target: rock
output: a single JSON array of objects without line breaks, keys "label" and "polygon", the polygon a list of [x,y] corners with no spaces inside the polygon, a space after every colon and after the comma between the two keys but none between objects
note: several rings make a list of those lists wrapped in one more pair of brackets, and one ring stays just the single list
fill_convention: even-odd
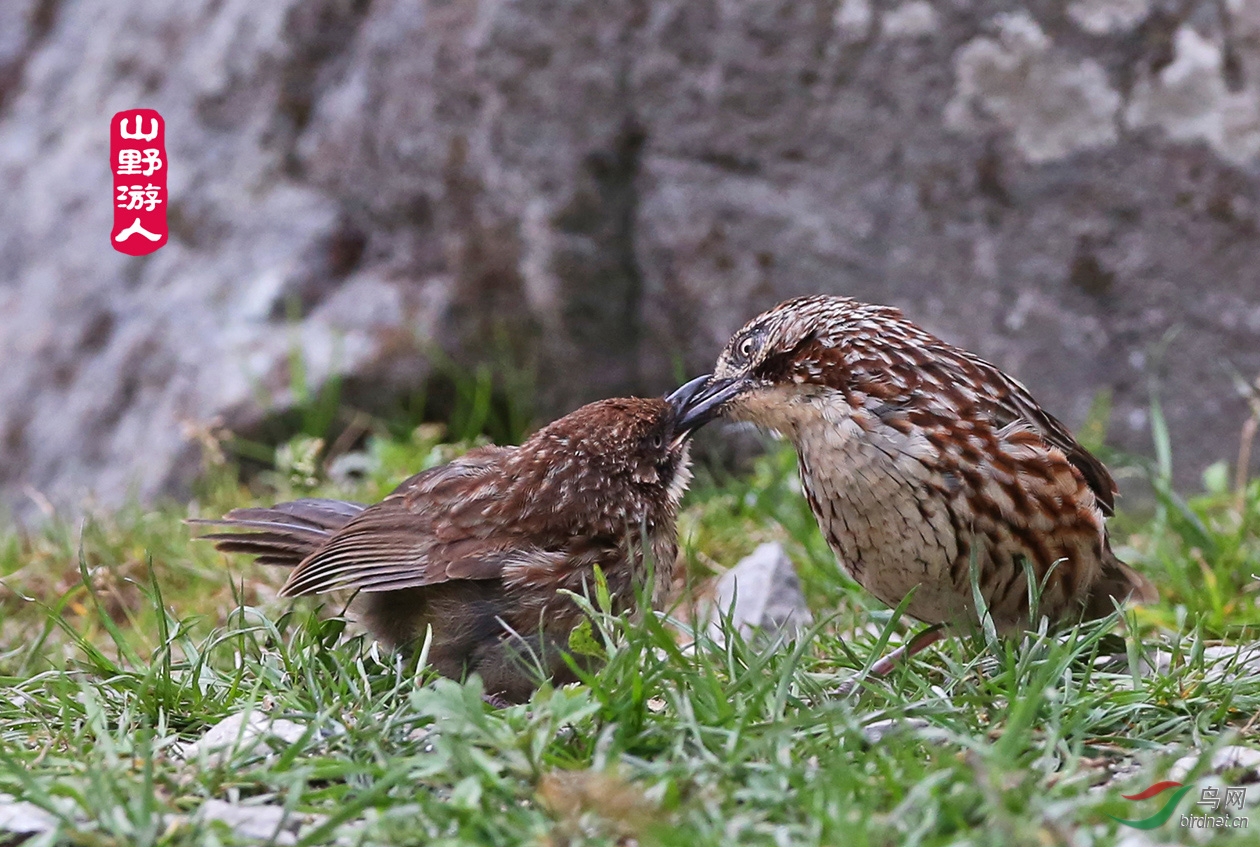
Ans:
[{"label": "rock", "polygon": [[233,755],[250,752],[262,745],[269,751],[274,750],[276,740],[286,744],[297,743],[308,731],[305,725],[282,718],[273,718],[264,712],[253,710],[236,714],[224,719],[209,729],[196,741],[179,746],[175,752],[180,758],[209,767],[217,767],[228,761]]},{"label": "rock", "polygon": [[[1260,675],[1260,643],[1247,645],[1211,645],[1203,647],[1205,675],[1209,680],[1228,676]],[[1158,650],[1151,654],[1144,655],[1139,667],[1144,675],[1159,674],[1168,674],[1172,669],[1173,655],[1169,651]],[[1099,663],[1110,661],[1112,657],[1100,657]]]},{"label": "rock", "polygon": [[[188,493],[208,427],[276,438],[292,433],[282,414],[303,402],[290,363],[299,359],[313,388],[344,375],[343,398],[368,411],[387,409],[431,379],[429,350],[439,348],[462,365],[506,362],[539,373],[539,414],[549,416],[601,395],[666,391],[678,373],[706,370],[729,334],[755,312],[791,294],[829,292],[896,304],[930,329],[1008,368],[1071,427],[1080,425],[1099,390],[1113,397],[1108,441],[1125,451],[1150,452],[1148,374],[1159,374],[1181,484],[1196,484],[1203,466],[1230,455],[1246,413],[1230,373],[1260,374],[1260,38],[1260,16],[1251,0],[1220,4],[1236,36],[1228,50],[1213,13],[1172,19],[1146,0],[1074,0],[1055,14],[1010,0],[984,4],[671,0],[648,4],[569,0],[496,4],[388,4],[341,0],[281,0],[265,4],[149,0],[13,1],[0,10],[0,363],[0,509],[25,517],[52,508]],[[167,119],[171,242],[149,258],[123,257],[108,246],[112,208],[106,125],[115,110],[154,107]]]},{"label": "rock", "polygon": [[929,728],[931,724],[925,719],[908,717],[904,718],[879,720],[866,725],[862,729],[863,738],[868,745],[876,745],[889,736],[902,733],[920,733]]},{"label": "rock", "polygon": [[[27,801],[19,801],[7,794],[0,794],[0,832],[19,836],[22,841],[27,837],[51,831],[57,827],[57,819],[45,810]],[[0,838],[0,842],[7,844],[14,842],[7,838]]]},{"label": "rock", "polygon": [[[1240,778],[1233,779],[1232,784],[1260,782],[1260,749],[1236,745],[1228,745],[1213,751],[1205,776],[1229,773]],[[1179,758],[1169,770],[1167,779],[1180,782],[1188,778],[1200,763],[1202,753]]]},{"label": "rock", "polygon": [[236,836],[252,840],[265,841],[270,844],[283,845],[297,844],[299,828],[305,824],[317,824],[325,818],[321,815],[291,814],[283,806],[269,805],[247,805],[211,799],[203,803],[195,816],[203,822],[220,821],[228,825]]},{"label": "rock", "polygon": [[792,562],[778,542],[766,542],[718,578],[708,616],[709,635],[718,641],[722,638],[721,616],[730,613],[732,626],[747,638],[756,631],[761,631],[773,638],[791,637],[812,623],[812,616],[807,606]]}]

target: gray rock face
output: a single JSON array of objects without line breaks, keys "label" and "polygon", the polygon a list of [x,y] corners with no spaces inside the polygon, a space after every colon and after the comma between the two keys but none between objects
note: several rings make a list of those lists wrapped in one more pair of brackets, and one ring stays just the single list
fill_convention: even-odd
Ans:
[{"label": "gray rock face", "polygon": [[[1171,5],[1147,0],[1075,0],[1067,5],[1002,2],[711,2],[280,0],[264,4],[213,0],[12,0],[0,11],[0,499],[21,514],[41,499],[70,504],[89,492],[106,502],[182,491],[199,466],[187,430],[215,419],[240,430],[293,403],[289,363],[299,356],[313,382],[345,373],[362,397],[387,397],[421,384],[434,346],[467,363],[508,359],[537,370],[545,414],[609,393],[664,391],[682,372],[706,369],[729,333],[758,310],[792,294],[825,291],[896,304],[930,329],[1007,367],[1072,426],[1101,388],[1115,392],[1110,441],[1127,450],[1150,452],[1147,374],[1159,373],[1183,484],[1211,460],[1232,457],[1246,411],[1230,376],[1260,373],[1260,106],[1260,1]],[[167,118],[171,240],[158,254],[136,260],[111,251],[107,120],[117,109],[155,107]]]}]

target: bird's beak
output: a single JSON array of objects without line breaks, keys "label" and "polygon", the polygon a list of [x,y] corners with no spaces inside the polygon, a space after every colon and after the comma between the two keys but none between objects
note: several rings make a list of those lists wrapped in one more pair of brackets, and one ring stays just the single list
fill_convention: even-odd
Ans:
[{"label": "bird's beak", "polygon": [[718,415],[725,403],[745,389],[746,381],[743,377],[717,378],[711,375],[705,375],[689,381],[666,398],[679,416],[675,424],[675,433],[690,433]]}]

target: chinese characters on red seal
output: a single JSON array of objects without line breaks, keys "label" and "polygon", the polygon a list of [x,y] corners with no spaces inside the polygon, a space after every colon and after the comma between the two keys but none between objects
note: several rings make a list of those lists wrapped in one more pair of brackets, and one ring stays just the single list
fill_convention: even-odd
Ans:
[{"label": "chinese characters on red seal", "polygon": [[132,109],[116,113],[111,120],[111,168],[114,176],[113,185],[114,222],[111,234],[111,243],[116,250],[129,255],[139,256],[154,252],[165,244],[168,236],[167,217],[167,169],[164,120],[155,109]]}]

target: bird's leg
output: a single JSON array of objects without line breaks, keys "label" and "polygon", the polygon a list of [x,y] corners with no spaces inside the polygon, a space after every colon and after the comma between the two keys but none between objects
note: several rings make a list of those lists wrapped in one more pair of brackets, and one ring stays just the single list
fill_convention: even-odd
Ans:
[{"label": "bird's leg", "polygon": [[[944,624],[937,624],[924,629],[913,637],[909,641],[880,659],[871,668],[868,675],[885,676],[892,671],[900,661],[919,652],[947,636]],[[843,682],[837,692],[839,696],[845,696],[852,692],[856,685],[856,679],[851,679]]]},{"label": "bird's leg", "polygon": [[916,634],[910,641],[878,660],[872,667],[870,673],[879,676],[886,676],[903,659],[914,655],[947,636],[943,624],[937,624],[929,627]]}]

